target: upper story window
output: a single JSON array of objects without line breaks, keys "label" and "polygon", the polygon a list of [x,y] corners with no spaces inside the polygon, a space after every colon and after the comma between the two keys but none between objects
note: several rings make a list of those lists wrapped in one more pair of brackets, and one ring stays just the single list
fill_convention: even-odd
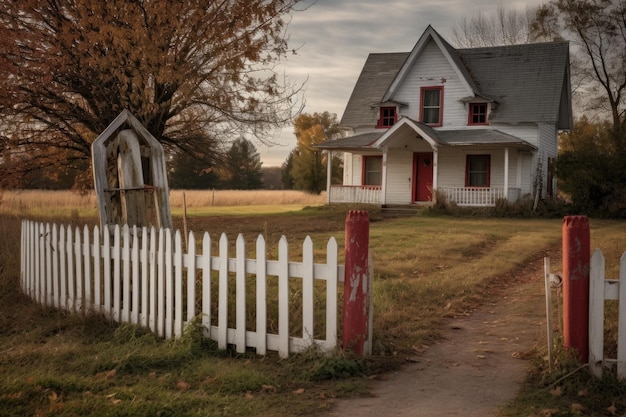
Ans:
[{"label": "upper story window", "polygon": [[367,185],[380,186],[382,183],[382,156],[363,156],[363,172],[362,181],[363,185]]},{"label": "upper story window", "polygon": [[443,89],[442,85],[437,87],[421,87],[421,101],[420,122],[433,126],[442,126],[443,108]]},{"label": "upper story window", "polygon": [[466,187],[490,187],[490,155],[467,155],[466,166]]},{"label": "upper story window", "polygon": [[397,120],[397,116],[396,107],[380,107],[380,114],[377,126],[377,128],[388,128],[394,125]]},{"label": "upper story window", "polygon": [[469,116],[468,125],[488,125],[487,114],[487,103],[469,103]]}]

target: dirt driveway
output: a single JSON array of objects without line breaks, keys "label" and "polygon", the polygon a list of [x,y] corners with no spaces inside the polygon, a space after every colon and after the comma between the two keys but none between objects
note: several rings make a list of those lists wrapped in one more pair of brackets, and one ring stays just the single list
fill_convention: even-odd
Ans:
[{"label": "dirt driveway", "polygon": [[429,347],[402,370],[391,375],[386,375],[372,381],[369,397],[337,401],[328,416],[357,417],[377,416],[412,417],[452,416],[475,417],[497,416],[500,408],[516,396],[531,365],[528,358],[540,339],[540,346],[544,346],[545,330],[545,306],[543,284],[543,260],[531,264],[522,277],[515,277],[520,283],[498,292],[493,302],[484,304],[469,315],[447,320],[443,334],[444,338],[441,342]]}]

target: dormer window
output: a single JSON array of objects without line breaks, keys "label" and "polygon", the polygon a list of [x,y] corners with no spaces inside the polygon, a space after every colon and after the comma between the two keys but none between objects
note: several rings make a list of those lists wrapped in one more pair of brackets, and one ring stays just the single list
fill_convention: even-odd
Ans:
[{"label": "dormer window", "polygon": [[425,124],[433,126],[442,126],[443,108],[443,86],[438,86],[436,87],[422,87],[421,92],[420,121]]},{"label": "dormer window", "polygon": [[469,103],[469,116],[468,125],[488,125],[487,112],[487,103]]},{"label": "dormer window", "polygon": [[396,107],[380,107],[380,114],[377,126],[377,128],[388,128],[394,125],[397,120],[397,116]]}]

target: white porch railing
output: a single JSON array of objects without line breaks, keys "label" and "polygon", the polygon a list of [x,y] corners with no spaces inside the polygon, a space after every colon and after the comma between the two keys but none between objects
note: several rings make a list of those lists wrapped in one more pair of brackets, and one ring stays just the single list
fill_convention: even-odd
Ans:
[{"label": "white porch railing", "polygon": [[504,198],[504,194],[503,189],[499,188],[471,187],[444,187],[438,189],[445,197],[448,201],[453,202],[460,206],[475,206],[477,207],[492,206],[496,205],[497,200]]},{"label": "white porch railing", "polygon": [[369,185],[357,186],[332,185],[330,189],[329,202],[334,203],[352,203],[375,204],[381,204],[381,186],[373,186]]}]

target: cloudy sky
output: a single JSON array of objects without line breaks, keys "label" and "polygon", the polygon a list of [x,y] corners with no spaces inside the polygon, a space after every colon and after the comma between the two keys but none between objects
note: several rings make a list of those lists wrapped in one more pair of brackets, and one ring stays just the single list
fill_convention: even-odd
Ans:
[{"label": "cloudy sky", "polygon": [[[498,1],[486,0],[387,0],[319,0],[305,11],[295,13],[289,26],[290,48],[297,48],[297,55],[288,57],[281,67],[293,83],[307,82],[304,95],[305,105],[304,111],[308,113],[328,111],[340,118],[363,65],[369,53],[410,51],[428,25],[432,25],[447,41],[452,41],[452,28],[459,23],[464,16],[470,18],[479,11],[485,14],[495,13],[498,5],[521,10],[548,2],[544,0],[502,0]],[[280,166],[297,143],[290,127],[276,133],[274,146],[257,145],[264,167]]]}]

